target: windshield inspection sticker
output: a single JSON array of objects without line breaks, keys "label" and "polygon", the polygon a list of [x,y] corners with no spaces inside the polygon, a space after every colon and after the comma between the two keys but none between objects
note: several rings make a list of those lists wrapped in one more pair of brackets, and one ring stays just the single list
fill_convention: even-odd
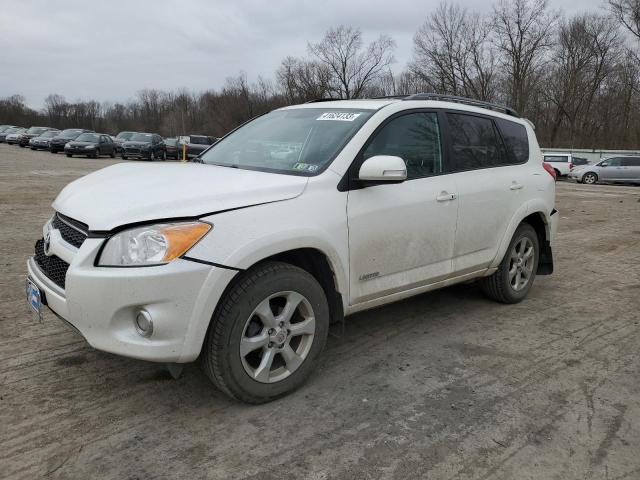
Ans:
[{"label": "windshield inspection sticker", "polygon": [[325,120],[342,121],[346,121],[350,122],[354,121],[357,117],[361,115],[361,113],[336,112],[335,112],[325,112],[315,120]]},{"label": "windshield inspection sticker", "polygon": [[299,162],[293,165],[293,170],[303,171],[314,172],[320,167],[318,166],[319,165],[302,163]]}]

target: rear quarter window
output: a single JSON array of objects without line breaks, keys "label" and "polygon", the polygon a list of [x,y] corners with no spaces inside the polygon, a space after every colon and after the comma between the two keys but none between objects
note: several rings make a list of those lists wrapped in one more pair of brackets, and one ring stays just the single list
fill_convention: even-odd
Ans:
[{"label": "rear quarter window", "polygon": [[526,128],[521,124],[498,118],[496,118],[495,121],[501,134],[508,153],[511,158],[513,163],[524,163],[528,161],[529,155],[529,142]]}]

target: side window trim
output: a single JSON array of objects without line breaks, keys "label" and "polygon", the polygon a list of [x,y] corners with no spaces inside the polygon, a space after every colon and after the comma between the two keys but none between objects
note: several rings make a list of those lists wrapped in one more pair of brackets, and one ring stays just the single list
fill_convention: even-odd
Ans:
[{"label": "side window trim", "polygon": [[428,108],[416,108],[399,111],[389,116],[382,121],[369,136],[352,161],[349,167],[343,177],[338,184],[338,190],[342,192],[352,190],[356,190],[364,188],[353,181],[356,176],[359,169],[363,162],[363,156],[365,151],[375,138],[378,133],[389,123],[395,119],[406,115],[418,113],[430,113],[435,114],[438,123],[441,157],[441,172],[427,177],[420,177],[406,180],[409,181],[420,180],[426,178],[431,178],[446,174],[446,168],[448,161],[445,134],[446,134],[442,121],[443,116],[442,109]]}]

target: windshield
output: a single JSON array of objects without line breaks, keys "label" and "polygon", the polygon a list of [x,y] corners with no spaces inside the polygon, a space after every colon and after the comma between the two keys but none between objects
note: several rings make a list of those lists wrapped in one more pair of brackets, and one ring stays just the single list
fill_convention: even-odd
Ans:
[{"label": "windshield", "polygon": [[219,141],[201,156],[202,163],[247,169],[307,176],[316,175],[328,165],[353,135],[370,117],[374,112],[365,110],[347,109],[298,108],[286,110],[278,110],[257,118]]},{"label": "windshield", "polygon": [[21,130],[20,128],[16,127],[12,128],[7,129],[5,132],[2,133],[10,134],[15,133]]},{"label": "windshield", "polygon": [[40,135],[40,138],[51,138],[58,135],[61,132],[54,130],[53,131],[49,131],[45,132]]},{"label": "windshield", "polygon": [[116,137],[117,139],[128,140],[133,136],[135,132],[120,132]]},{"label": "windshield", "polygon": [[76,141],[81,142],[92,142],[96,143],[99,141],[99,137],[97,134],[89,133],[83,133],[75,139]]},{"label": "windshield", "polygon": [[70,129],[62,131],[62,132],[59,136],[64,139],[74,139],[82,133],[82,131],[77,129]]},{"label": "windshield", "polygon": [[129,140],[131,141],[144,142],[150,143],[152,140],[152,134],[138,133],[136,133],[131,136]]},{"label": "windshield", "polygon": [[29,134],[40,134],[48,130],[47,129],[46,127],[32,127],[28,129],[26,133]]},{"label": "windshield", "polygon": [[205,145],[209,145],[213,143],[213,142],[209,137],[201,136],[190,136],[190,141],[188,142],[192,144]]}]

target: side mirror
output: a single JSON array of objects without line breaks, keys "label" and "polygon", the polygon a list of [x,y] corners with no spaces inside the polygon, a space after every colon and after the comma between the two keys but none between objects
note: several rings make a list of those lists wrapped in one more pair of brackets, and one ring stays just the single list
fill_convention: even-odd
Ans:
[{"label": "side mirror", "polygon": [[608,163],[606,162],[604,162],[600,164],[600,167],[604,167],[608,166]]},{"label": "side mirror", "polygon": [[403,159],[396,156],[378,155],[369,158],[363,162],[360,168],[358,176],[358,180],[368,184],[389,183],[397,183],[404,182],[407,177],[407,172],[406,165]]}]

